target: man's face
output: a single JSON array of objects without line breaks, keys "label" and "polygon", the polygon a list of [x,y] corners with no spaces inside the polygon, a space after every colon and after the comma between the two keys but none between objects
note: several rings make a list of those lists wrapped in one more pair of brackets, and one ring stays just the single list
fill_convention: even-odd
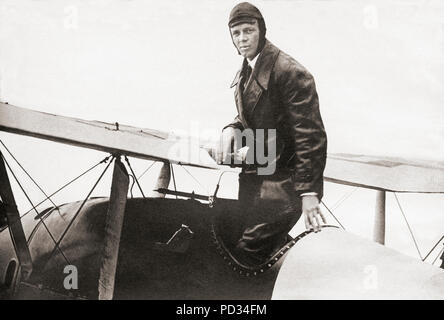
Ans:
[{"label": "man's face", "polygon": [[258,24],[257,20],[254,20],[254,23],[244,23],[236,25],[230,28],[230,30],[234,44],[243,57],[250,59],[253,59],[256,55],[259,43],[260,33]]}]

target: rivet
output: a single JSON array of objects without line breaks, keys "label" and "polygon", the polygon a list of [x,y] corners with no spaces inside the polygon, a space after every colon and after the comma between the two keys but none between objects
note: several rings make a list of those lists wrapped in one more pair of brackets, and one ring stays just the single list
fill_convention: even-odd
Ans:
[{"label": "rivet", "polygon": [[293,245],[297,242],[293,240],[292,243]]},{"label": "rivet", "polygon": [[246,275],[248,278],[250,274],[247,272]]},{"label": "rivet", "polygon": [[262,269],[259,271],[262,273],[265,271]]},{"label": "rivet", "polygon": [[268,267],[271,267],[273,265],[269,264],[268,263]]},{"label": "rivet", "polygon": [[233,270],[236,271],[238,269],[235,267],[233,267]]},{"label": "rivet", "polygon": [[239,273],[241,276],[243,274],[242,270],[240,270]]},{"label": "rivet", "polygon": [[278,261],[278,258],[277,257],[273,260]]},{"label": "rivet", "polygon": [[290,246],[285,247],[288,249],[290,249]]},{"label": "rivet", "polygon": [[284,252],[279,253],[282,255],[284,255]]},{"label": "rivet", "polygon": [[257,274],[257,272],[254,272],[254,276],[258,275]]},{"label": "rivet", "polygon": [[233,264],[230,262],[227,264],[230,266]]}]

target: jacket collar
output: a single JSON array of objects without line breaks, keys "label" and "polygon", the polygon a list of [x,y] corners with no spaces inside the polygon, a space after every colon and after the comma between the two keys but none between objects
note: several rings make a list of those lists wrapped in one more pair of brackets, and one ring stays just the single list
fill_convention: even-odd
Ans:
[{"label": "jacket collar", "polygon": [[[277,57],[280,51],[277,47],[273,45],[270,41],[266,40],[266,42],[262,51],[260,54],[253,70],[253,76],[258,82],[264,90],[268,90],[268,85],[271,72]],[[231,88],[235,86],[240,81],[241,74],[242,69],[246,63],[248,63],[246,59],[244,59],[241,69],[237,73],[231,85]]]},{"label": "jacket collar", "polygon": [[237,85],[240,80],[241,70],[239,70],[236,74],[236,75],[233,81],[230,86],[230,88],[232,88]]}]

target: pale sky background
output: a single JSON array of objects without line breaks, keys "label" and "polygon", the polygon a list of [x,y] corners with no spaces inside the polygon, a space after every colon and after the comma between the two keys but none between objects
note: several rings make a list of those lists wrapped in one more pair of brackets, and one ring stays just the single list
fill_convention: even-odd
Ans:
[{"label": "pale sky background", "polygon": [[[168,131],[188,131],[192,128],[216,133],[236,116],[233,93],[229,86],[242,61],[231,43],[227,23],[229,12],[238,1],[143,1],[139,0],[99,1],[0,0],[0,100],[31,109],[92,120],[100,120]],[[315,78],[320,99],[321,111],[329,140],[329,152],[358,153],[444,161],[444,1],[269,1],[254,1],[265,17],[268,39],[308,68]],[[101,159],[107,154],[0,132],[0,137],[48,194]],[[424,255],[444,233],[444,195],[423,195],[401,194],[400,199]],[[375,191],[358,189],[335,213],[349,231],[368,238],[372,238]],[[387,245],[412,256],[417,254],[392,195],[387,194]],[[219,172],[189,169],[204,186],[198,184],[181,168],[175,168],[177,186],[179,190],[213,193]],[[54,198],[58,203],[83,199],[102,169],[97,170]],[[324,202],[331,207],[353,188],[326,183]],[[237,178],[235,174],[225,174],[218,196],[235,198],[237,193]],[[160,166],[156,164],[141,180],[144,190],[152,188]],[[35,203],[44,198],[23,175],[18,174]],[[93,195],[109,195],[111,169]],[[14,183],[20,211],[25,212],[31,207]],[[147,161],[132,160],[135,171],[140,175],[151,163]],[[303,220],[295,228],[294,233],[303,230]],[[335,221],[324,211],[330,223]]]}]

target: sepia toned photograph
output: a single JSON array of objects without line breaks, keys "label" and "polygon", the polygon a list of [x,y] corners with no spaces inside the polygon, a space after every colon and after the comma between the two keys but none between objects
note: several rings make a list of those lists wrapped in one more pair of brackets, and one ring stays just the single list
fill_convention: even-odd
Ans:
[{"label": "sepia toned photograph", "polygon": [[[0,300],[157,300],[180,301],[172,309],[172,314],[201,316],[270,315],[267,300],[444,300],[444,0],[254,0],[248,2],[205,0],[0,0]],[[221,302],[217,305],[194,304],[201,300]]]}]

